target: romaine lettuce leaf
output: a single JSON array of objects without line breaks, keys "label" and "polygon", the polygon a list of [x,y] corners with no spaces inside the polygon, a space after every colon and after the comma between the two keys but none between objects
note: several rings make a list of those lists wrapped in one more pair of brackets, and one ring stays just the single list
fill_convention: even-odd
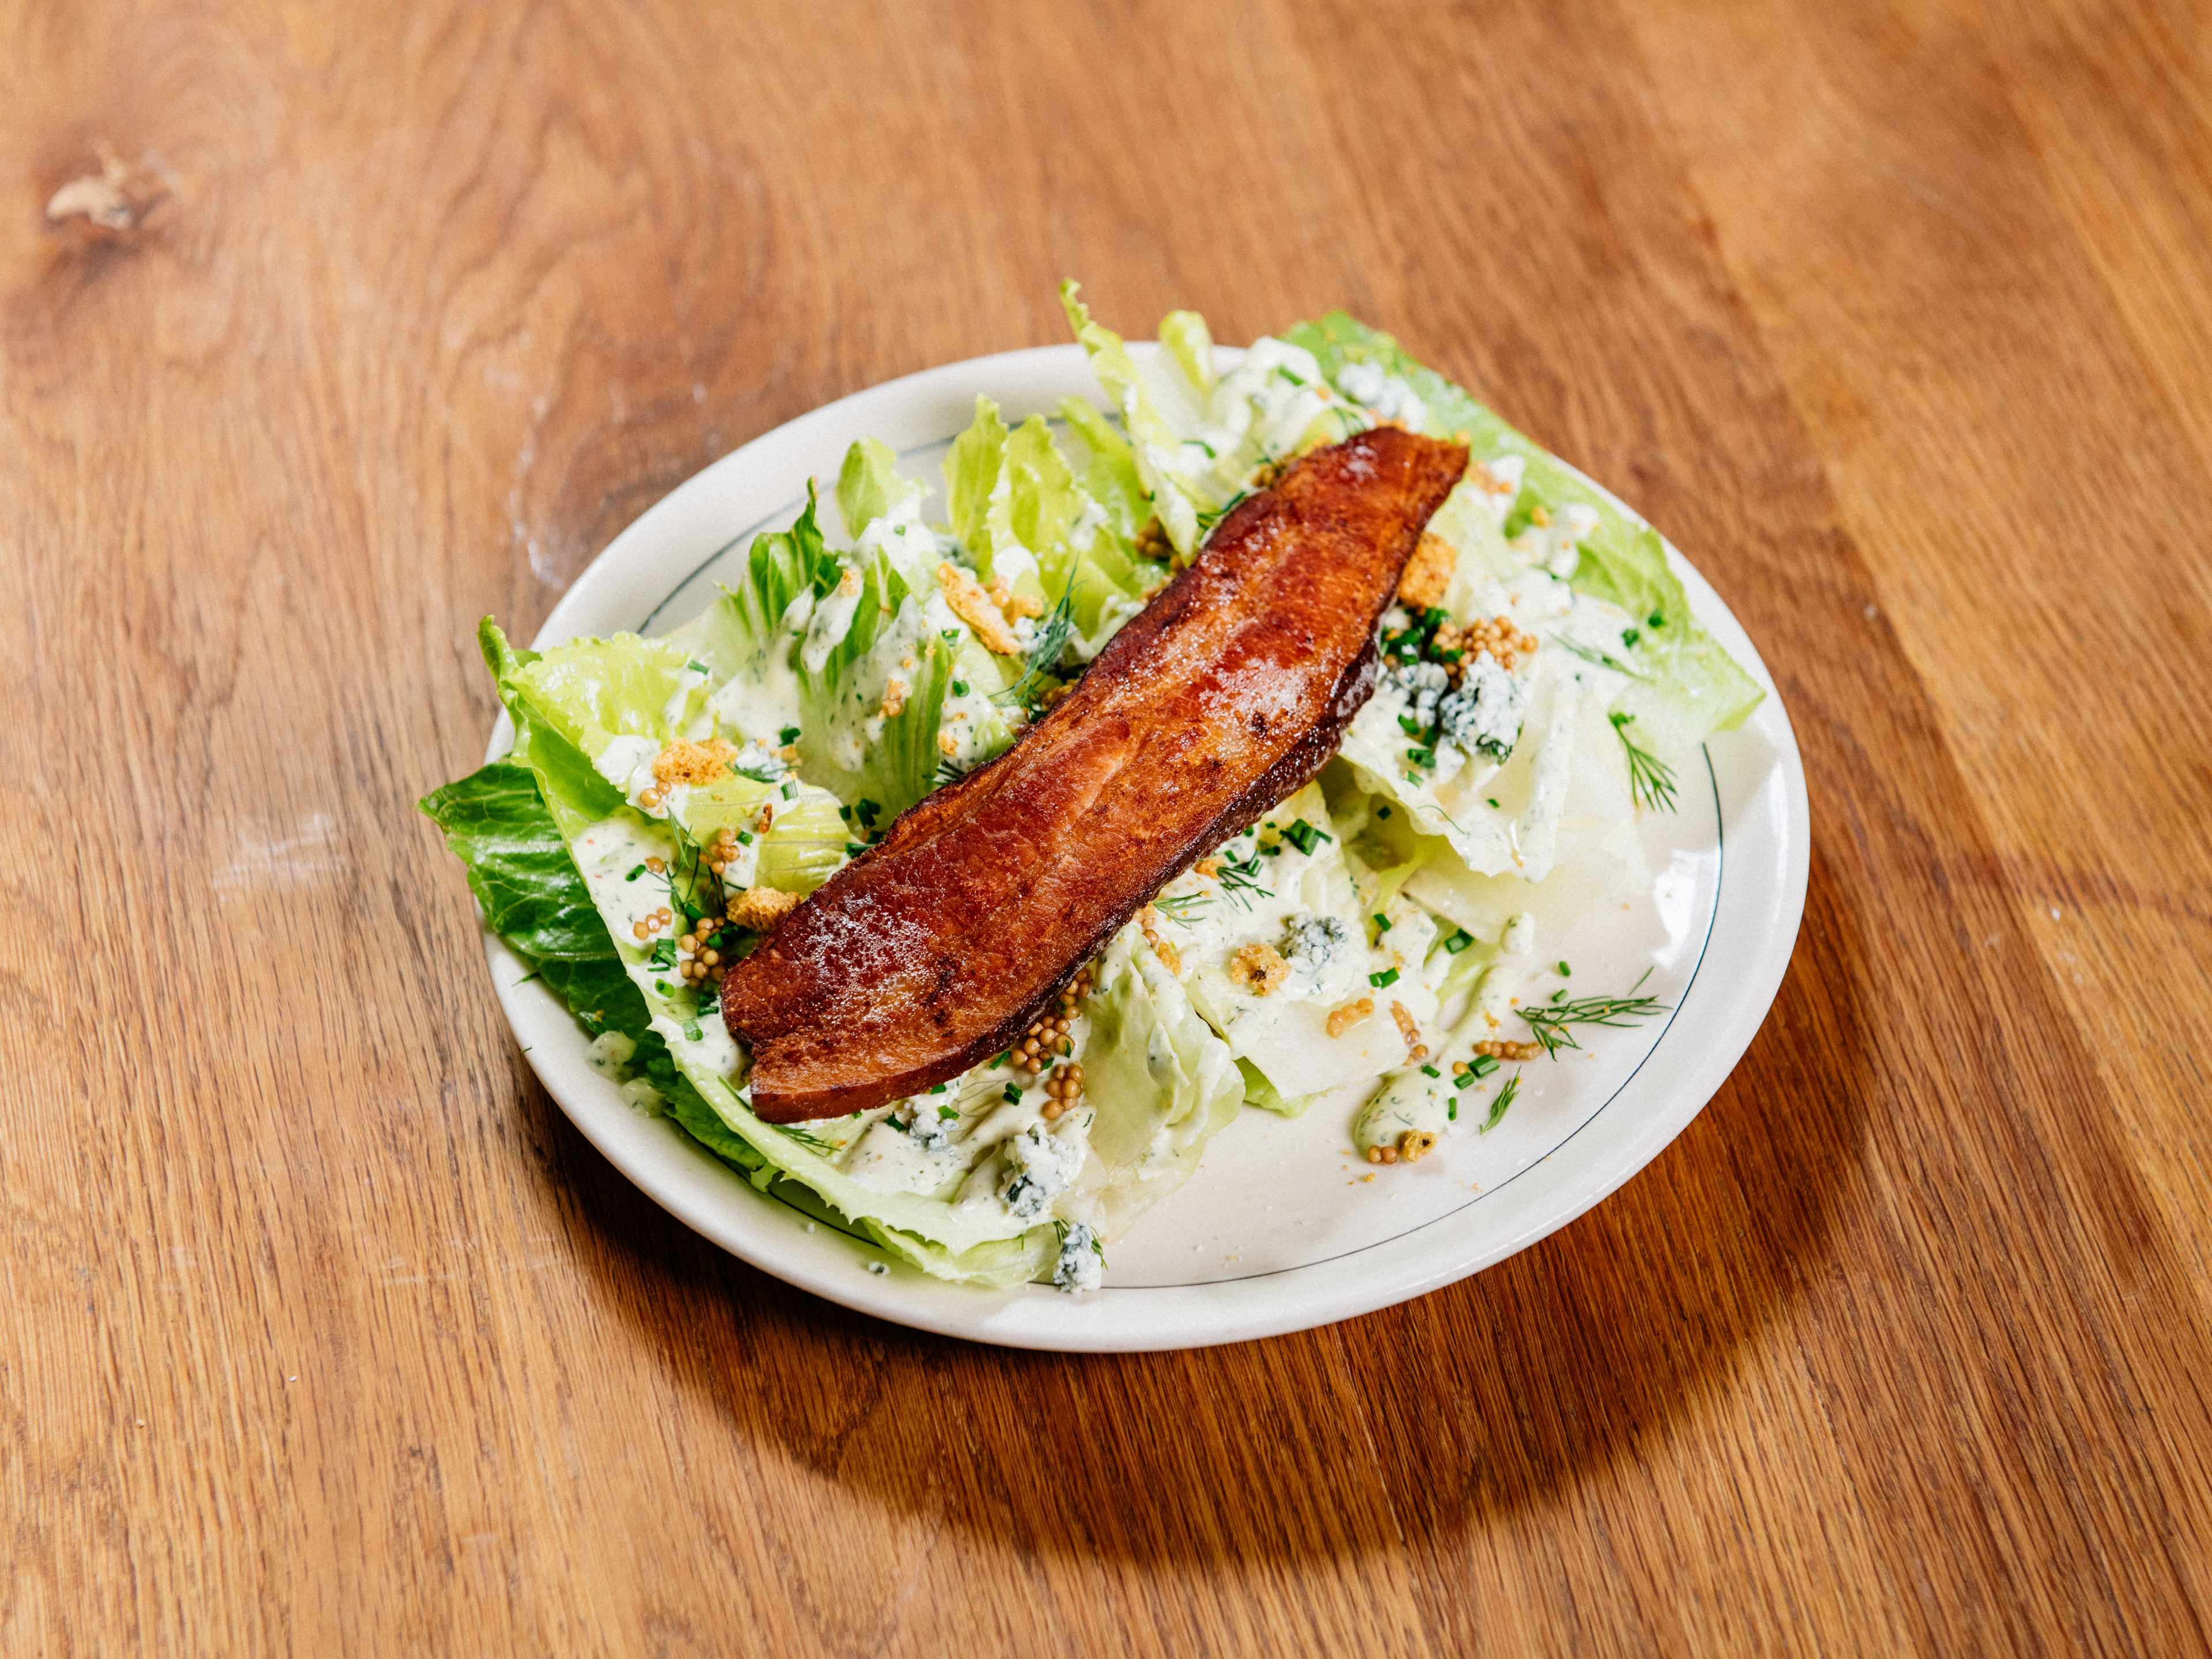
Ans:
[{"label": "romaine lettuce leaf", "polygon": [[535,775],[528,766],[502,758],[422,798],[419,808],[440,827],[448,848],[459,860],[488,924],[592,1031],[611,1027],[635,1036],[647,1029],[643,1004],[624,972],[605,923],[589,900],[565,844],[543,804]]}]

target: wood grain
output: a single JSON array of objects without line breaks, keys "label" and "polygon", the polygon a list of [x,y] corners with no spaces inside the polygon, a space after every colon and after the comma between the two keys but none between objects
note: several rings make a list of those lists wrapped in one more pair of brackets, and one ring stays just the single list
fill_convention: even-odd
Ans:
[{"label": "wood grain", "polygon": [[[0,9],[0,799],[16,832],[0,843],[0,1651],[13,1652],[2203,1652],[2211,1601],[2212,753],[2203,713],[2212,586],[2212,32],[2186,4],[1741,3],[1069,7],[11,4]],[[1060,337],[1053,284],[1072,272],[1117,323],[1192,304],[1236,340],[1339,302],[1389,327],[1666,526],[1727,596],[1776,670],[1806,752],[1817,837],[1804,933],[1768,1025],[1711,1108],[1647,1173],[1575,1226],[1472,1282],[1341,1328],[1219,1352],[1102,1361],[987,1352],[876,1325],[805,1299],[702,1244],[613,1174],[535,1088],[489,994],[460,879],[409,803],[477,755],[492,713],[469,636],[487,611],[526,634],[611,533],[703,462],[822,400],[930,363]],[[106,180],[113,224],[43,212],[59,187]]]}]

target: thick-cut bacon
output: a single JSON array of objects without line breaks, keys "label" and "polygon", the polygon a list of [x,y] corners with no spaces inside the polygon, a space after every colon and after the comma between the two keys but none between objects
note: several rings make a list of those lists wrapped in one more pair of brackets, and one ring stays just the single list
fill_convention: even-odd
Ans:
[{"label": "thick-cut bacon", "polygon": [[1170,879],[1316,775],[1375,685],[1377,623],[1427,521],[1463,472],[1466,449],[1386,426],[1313,453],[1227,515],[1194,562],[1120,631],[1066,697],[1003,756],[902,814],[883,841],[796,908],[723,981],[723,1017],[751,1047],[753,1109],[773,1122],[818,1119],[882,1104],[955,1077],[1010,1045],[1064,984]]}]

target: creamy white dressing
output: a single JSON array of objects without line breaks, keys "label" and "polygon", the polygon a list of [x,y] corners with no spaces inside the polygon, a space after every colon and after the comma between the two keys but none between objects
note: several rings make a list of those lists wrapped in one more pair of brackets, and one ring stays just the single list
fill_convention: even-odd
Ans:
[{"label": "creamy white dressing", "polygon": [[617,1084],[628,1081],[629,1077],[629,1065],[635,1052],[636,1042],[624,1032],[611,1030],[602,1032],[591,1042],[586,1051],[586,1061],[595,1072]]},{"label": "creamy white dressing", "polygon": [[820,675],[831,653],[848,637],[856,617],[865,586],[860,570],[854,565],[846,565],[836,588],[817,603],[799,651],[799,662],[807,674]]},{"label": "creamy white dressing", "polygon": [[1366,408],[1377,421],[1398,423],[1418,432],[1426,419],[1425,405],[1406,381],[1371,363],[1354,362],[1341,368],[1336,379],[1339,389]]},{"label": "creamy white dressing", "polygon": [[1450,1123],[1455,1097],[1450,1073],[1444,1067],[1432,1063],[1390,1073],[1355,1116],[1352,1137],[1355,1149],[1362,1152],[1374,1146],[1397,1146],[1408,1131],[1441,1138]]},{"label": "creamy white dressing", "polygon": [[918,491],[907,495],[874,519],[858,538],[855,549],[858,562],[863,566],[880,554],[914,590],[926,588],[941,556],[945,540],[922,522],[922,495]]},{"label": "creamy white dressing", "polygon": [[[902,1109],[896,1108],[878,1118],[859,1136],[842,1163],[845,1172],[861,1183],[877,1190],[940,1196],[968,1170],[976,1150],[946,1133],[920,1133]],[[901,1103],[919,1107],[924,1123],[935,1121],[934,1097],[923,1096],[915,1103]]]},{"label": "creamy white dressing", "polygon": [[773,634],[709,698],[706,708],[720,729],[764,747],[781,747],[784,732],[802,726],[802,688],[794,661],[794,636],[808,631],[815,602],[811,589],[793,598]]},{"label": "creamy white dressing", "polygon": [[[725,1079],[732,1079],[740,1068],[744,1051],[723,1023],[719,1006],[708,999],[706,1006],[699,1008],[687,1019],[663,1012],[653,1015],[652,1028],[663,1036],[676,1057]],[[670,982],[678,983],[672,974]]]},{"label": "creamy white dressing", "polygon": [[580,874],[619,945],[635,945],[634,927],[663,907],[672,908],[669,876],[641,868],[650,857],[671,864],[677,850],[675,835],[665,823],[644,821],[628,814],[618,814],[583,831],[572,849]]}]

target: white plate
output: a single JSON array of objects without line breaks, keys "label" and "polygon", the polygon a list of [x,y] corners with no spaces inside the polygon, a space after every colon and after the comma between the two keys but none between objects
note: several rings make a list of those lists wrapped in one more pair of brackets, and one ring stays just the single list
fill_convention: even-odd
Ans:
[{"label": "white plate", "polygon": [[[1711,741],[1702,767],[1682,776],[1678,814],[1645,814],[1646,850],[1662,877],[1651,901],[1540,945],[1571,964],[1577,992],[1625,988],[1641,971],[1671,1012],[1640,1029],[1598,1030],[1583,1054],[1527,1066],[1516,1104],[1494,1133],[1475,1133],[1473,1111],[1422,1164],[1374,1170],[1352,1158],[1349,1107],[1323,1101],[1292,1121],[1250,1109],[1210,1145],[1194,1177],[1112,1247],[1104,1290],[1079,1298],[1035,1285],[1005,1293],[944,1284],[896,1263],[876,1274],[882,1254],[759,1194],[665,1120],[638,1115],[586,1062],[584,1038],[561,1004],[494,938],[486,947],[502,1005],[537,1076],[591,1142],[659,1204],[710,1239],[767,1272],[842,1304],[913,1327],[1010,1346],[1061,1350],[1141,1351],[1230,1342],[1312,1327],[1386,1306],[1453,1283],[1537,1241],[1607,1196],[1680,1133],[1727,1076],[1759,1027],[1787,967],[1806,892],[1810,828],[1800,756],[1784,710],[1750,641],[1711,587],[1669,547],[1698,619],[1769,692],[1747,726]],[[785,424],[705,469],[641,516],[586,569],[547,619],[536,646],[624,630],[661,631],[694,615],[713,594],[717,561],[795,517],[808,476],[832,482],[848,443],[866,434],[884,439],[925,474],[987,392],[1016,421],[1070,394],[1096,399],[1095,383],[1078,346],[1005,353],[928,370],[848,397]],[[492,753],[511,740],[503,720]]]}]

